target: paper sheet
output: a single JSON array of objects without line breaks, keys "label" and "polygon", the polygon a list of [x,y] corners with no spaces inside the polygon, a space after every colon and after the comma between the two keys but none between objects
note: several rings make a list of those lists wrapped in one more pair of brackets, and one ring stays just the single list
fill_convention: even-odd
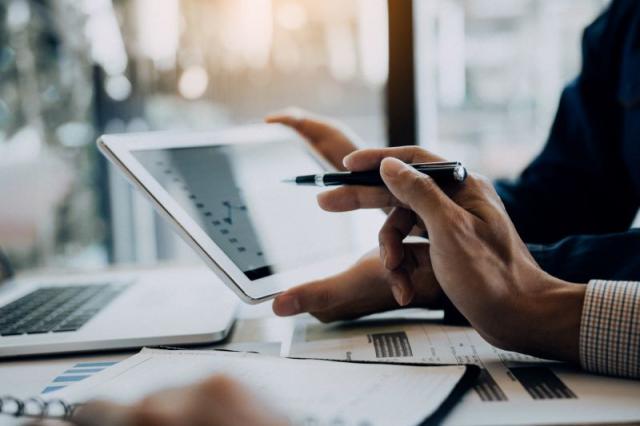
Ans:
[{"label": "paper sheet", "polygon": [[391,320],[387,319],[362,320],[344,325],[323,325],[312,319],[300,319],[296,325],[290,349],[291,357],[347,360],[384,361],[396,363],[456,364],[471,363],[482,367],[482,372],[475,385],[444,421],[447,425],[547,424],[640,421],[640,382],[589,375],[561,364],[498,349],[487,343],[472,328],[447,326],[429,320],[403,319]]},{"label": "paper sheet", "polygon": [[353,364],[305,360],[293,360],[252,354],[205,351],[170,351],[145,349],[138,354],[86,380],[57,392],[50,394],[52,398],[61,398],[71,402],[82,402],[90,398],[103,397],[122,402],[131,402],[160,389],[190,383],[216,373],[224,373],[239,380],[287,414],[296,422],[303,420],[308,424],[323,425],[336,424],[345,425],[416,425],[436,410],[446,398],[464,374],[465,368],[456,366],[442,367],[429,367]]}]

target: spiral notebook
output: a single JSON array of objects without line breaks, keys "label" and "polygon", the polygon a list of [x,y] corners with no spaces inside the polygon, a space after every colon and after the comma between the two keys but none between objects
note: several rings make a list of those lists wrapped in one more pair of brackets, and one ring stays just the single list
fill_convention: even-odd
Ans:
[{"label": "spiral notebook", "polygon": [[81,382],[47,395],[47,399],[33,398],[24,401],[13,398],[4,398],[0,411],[18,416],[71,418],[74,407],[92,399],[103,398],[123,403],[132,403],[155,391],[191,383],[217,373],[235,378],[257,394],[267,398],[266,402],[290,416],[292,424],[391,425],[401,426],[437,422],[470,385],[477,375],[477,368],[470,366],[429,366],[380,364],[291,359],[234,352],[143,349],[140,353]]}]

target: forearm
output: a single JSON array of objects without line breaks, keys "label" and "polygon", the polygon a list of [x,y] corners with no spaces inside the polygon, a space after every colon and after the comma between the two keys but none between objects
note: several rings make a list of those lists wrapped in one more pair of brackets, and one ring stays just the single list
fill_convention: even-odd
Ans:
[{"label": "forearm", "polygon": [[516,350],[543,358],[560,360],[578,364],[580,359],[580,350],[579,345],[581,321],[586,285],[571,283],[549,276],[548,281],[544,286],[547,290],[533,296],[528,303],[527,309],[521,310],[522,314],[519,319],[522,325],[516,336],[522,339],[517,344]]},{"label": "forearm", "polygon": [[[546,290],[529,297],[527,309],[518,308],[513,310],[511,341],[505,343],[504,348],[537,356],[543,358],[560,360],[578,364],[585,370],[600,374],[633,378],[640,378],[640,342],[637,338],[640,334],[640,282],[620,281],[591,281],[588,285],[571,283],[549,276],[543,286]],[[513,306],[518,307],[523,302],[514,302]]]}]

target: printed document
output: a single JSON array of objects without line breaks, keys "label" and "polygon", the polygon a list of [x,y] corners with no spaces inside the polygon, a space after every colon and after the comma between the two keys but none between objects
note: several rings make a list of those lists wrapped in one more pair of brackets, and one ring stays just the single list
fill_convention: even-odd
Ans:
[{"label": "printed document", "polygon": [[245,353],[236,353],[213,351],[175,351],[143,349],[140,353],[106,370],[63,390],[49,394],[53,398],[60,398],[76,404],[97,397],[122,402],[132,402],[160,389],[191,383],[216,373],[222,373],[238,380],[273,405],[289,415],[294,423],[321,425],[417,425],[436,411],[447,398],[465,374],[466,366],[440,366],[436,367],[357,364],[309,360],[296,360]]},{"label": "printed document", "polygon": [[340,325],[324,325],[310,318],[302,318],[297,322],[289,352],[290,357],[362,361],[384,361],[392,363],[458,364],[475,364],[481,367],[481,373],[475,384],[445,419],[445,424],[456,425],[543,424],[640,421],[640,382],[590,375],[565,365],[495,348],[487,342],[472,328],[441,325],[440,321],[426,319],[404,318],[389,319],[388,315],[384,318],[365,319]]}]

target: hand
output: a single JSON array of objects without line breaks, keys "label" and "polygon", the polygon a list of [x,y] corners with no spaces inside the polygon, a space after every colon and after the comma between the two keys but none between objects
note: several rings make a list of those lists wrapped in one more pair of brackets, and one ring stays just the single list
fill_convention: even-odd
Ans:
[{"label": "hand", "polygon": [[[381,208],[390,212],[392,207],[405,206],[387,188],[376,186],[354,186],[347,185],[322,192],[318,196],[318,203],[324,210],[332,212],[344,212],[358,209]],[[381,162],[386,156],[393,155],[397,156],[407,163],[424,163],[445,161],[445,159],[417,147],[409,146],[405,147],[394,148],[390,151],[386,149],[366,149],[350,153],[342,160],[345,167],[348,171],[366,171],[379,168]]]},{"label": "hand", "polygon": [[[412,253],[416,254],[415,259],[421,261],[421,265],[416,268],[416,286],[409,291],[396,286],[389,291],[388,273],[381,265],[378,254],[368,254],[349,270],[330,278],[291,289],[277,298],[273,305],[274,312],[282,316],[308,312],[325,322],[355,318],[369,314],[390,310],[409,305],[436,308],[441,308],[441,297],[442,293],[433,276],[428,258],[417,254],[428,253],[427,245],[413,245]],[[268,116],[265,121],[269,123],[279,123],[293,128],[300,134],[334,167],[339,170],[346,170],[343,162],[346,157],[357,150],[357,145],[362,145],[354,134],[343,126],[325,118],[297,109],[291,109],[285,112]],[[337,195],[344,195],[352,191],[351,187],[342,187]],[[413,234],[420,234],[416,229]],[[385,285],[375,285],[380,282]]]},{"label": "hand", "polygon": [[[449,188],[446,193],[430,178],[407,166],[405,162],[428,161],[435,156],[417,147],[396,148],[358,151],[344,160],[348,168],[371,169],[379,167],[386,186],[377,193],[361,192],[355,196],[358,200],[336,200],[340,206],[396,207],[380,231],[381,252],[386,254],[385,264],[393,273],[391,278],[404,288],[412,286],[413,260],[407,254],[407,247],[402,241],[419,218],[430,236],[430,257],[436,279],[448,297],[484,338],[498,347],[546,357],[577,362],[579,329],[585,286],[564,282],[545,273],[536,263],[517,233],[492,185],[484,178],[472,174],[464,184]],[[335,193],[324,196],[336,197]]]},{"label": "hand", "polygon": [[436,309],[441,308],[443,294],[434,277],[429,258],[429,243],[415,243],[407,246],[408,257],[414,262],[412,272],[409,277],[412,283],[412,294],[404,293],[398,294],[395,287],[391,285],[391,272],[383,266],[377,249],[368,253],[349,269],[337,275],[290,289],[277,297],[273,303],[273,310],[277,315],[285,316],[308,312],[323,322],[351,319],[369,314],[391,310],[408,305]]},{"label": "hand", "polygon": [[287,418],[268,407],[237,382],[223,376],[215,376],[205,381],[186,387],[164,391],[154,394],[131,406],[122,405],[101,401],[91,402],[79,408],[74,415],[71,423],[84,426],[170,426],[193,425],[211,426],[236,425],[279,426],[289,424]]},{"label": "hand", "polygon": [[268,123],[277,123],[285,125],[294,129],[309,142],[314,149],[334,167],[338,170],[345,170],[343,163],[343,158],[347,155],[357,150],[358,138],[349,130],[339,124],[327,119],[310,113],[300,109],[291,108],[281,113],[269,115],[264,119]]}]

